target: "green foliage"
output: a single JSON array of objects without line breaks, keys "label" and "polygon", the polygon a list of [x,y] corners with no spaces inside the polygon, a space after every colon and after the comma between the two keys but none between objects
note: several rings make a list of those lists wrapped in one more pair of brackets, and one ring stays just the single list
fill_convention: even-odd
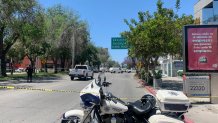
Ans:
[{"label": "green foliage", "polygon": [[108,60],[106,63],[106,64],[108,68],[113,67],[120,67],[119,63],[116,61],[109,59]]},{"label": "green foliage", "polygon": [[153,86],[153,77],[150,72],[146,72],[148,73],[145,73],[146,78],[146,82],[150,85]]},{"label": "green foliage", "polygon": [[151,72],[153,73],[153,77],[156,79],[161,79],[162,77],[162,70],[156,70],[158,71],[154,70]]},{"label": "green foliage", "polygon": [[41,55],[45,54],[46,50],[46,43],[44,39],[45,33],[45,27],[44,12],[42,8],[40,7],[38,7],[32,12],[31,23],[24,24],[22,31],[22,33],[21,37],[23,46],[25,52],[25,56],[26,54],[30,60],[32,65],[34,66],[36,58]]},{"label": "green foliage", "polygon": [[34,0],[0,0],[0,45],[0,56],[2,56],[2,60],[1,69],[2,73],[0,73],[4,76],[6,76],[6,65],[5,58],[7,55],[12,46],[18,41],[22,41],[22,36],[24,29],[25,25],[31,24],[34,19],[35,15],[33,14],[37,7],[37,2]]},{"label": "green foliage", "polygon": [[17,62],[20,63],[23,59],[25,55],[24,49],[22,44],[20,42],[16,42],[10,49],[7,55],[7,58],[10,59],[12,58],[12,60]]},{"label": "green foliage", "polygon": [[[14,61],[19,62],[25,57],[23,56],[28,56],[33,66],[37,57],[46,61],[51,58],[55,64],[55,68],[57,68],[57,61],[61,61],[61,67],[65,68],[69,68],[73,56],[75,56],[75,59],[73,59],[73,63],[84,63],[88,61],[90,65],[99,66],[103,63],[104,64],[108,61],[109,55],[108,51],[104,48],[96,46],[90,42],[90,36],[87,22],[79,19],[81,18],[73,11],[65,8],[59,4],[45,10],[34,0],[0,0],[0,51],[0,55],[4,56],[2,60],[2,70],[5,76],[6,74],[6,58],[8,59],[12,58]],[[68,66],[65,65],[67,60]]]},{"label": "green foliage", "polygon": [[143,69],[141,69],[140,74],[140,79],[145,80],[146,79],[145,70]]},{"label": "green foliage", "polygon": [[77,62],[81,62],[83,65],[87,60],[89,63],[89,65],[94,65],[94,66],[98,65],[96,66],[100,65],[100,60],[98,56],[98,52],[97,47],[95,47],[92,43],[88,43],[88,44],[85,49],[80,56],[76,56],[78,57],[77,61],[78,60]]},{"label": "green foliage", "polygon": [[177,10],[177,12],[180,8],[180,0],[176,0],[176,3],[175,7]]},{"label": "green foliage", "polygon": [[109,57],[109,53],[107,48],[99,47],[97,48],[98,52],[98,56],[101,63],[104,64],[108,61]]},{"label": "green foliage", "polygon": [[73,11],[67,9],[60,5],[57,5],[47,9],[46,14],[45,21],[46,19],[46,28],[47,32],[45,38],[46,41],[50,47],[47,50],[44,57],[45,58],[51,57],[54,61],[60,60],[61,58],[62,63],[62,67],[69,67],[71,66],[66,66],[64,65],[65,61],[71,61],[73,56],[74,56],[73,63],[85,63],[87,59],[88,60],[92,59],[93,61],[92,55],[89,56],[91,57],[85,57],[89,52],[87,51],[91,51],[90,53],[91,55],[93,50],[88,43],[89,42],[90,42],[88,27],[87,23],[84,21],[79,20],[79,16]]},{"label": "green foliage", "polygon": [[[134,57],[141,61],[145,70],[152,69],[154,70],[155,68],[158,64],[158,58],[161,57],[165,56],[169,54],[175,56],[182,57],[182,29],[184,25],[191,24],[194,22],[192,16],[185,16],[187,15],[178,16],[172,9],[164,8],[163,5],[163,1],[159,0],[157,2],[157,11],[151,14],[149,11],[145,12],[139,12],[138,15],[138,23],[136,20],[132,19],[130,21],[124,20],[124,21],[129,27],[129,31],[125,31],[121,33],[121,36],[126,38],[128,42],[129,47],[128,52],[129,57]],[[176,0],[176,6],[178,10],[180,5],[180,0]]]},{"label": "green foliage", "polygon": [[178,70],[177,72],[177,76],[178,76],[182,77],[183,75],[183,71],[182,70]]}]

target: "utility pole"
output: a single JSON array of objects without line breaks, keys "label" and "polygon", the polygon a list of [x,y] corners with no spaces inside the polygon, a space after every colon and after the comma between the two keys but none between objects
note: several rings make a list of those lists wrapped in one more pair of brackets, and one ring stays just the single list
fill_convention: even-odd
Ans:
[{"label": "utility pole", "polygon": [[72,70],[74,68],[74,64],[75,56],[75,31],[73,31],[73,33],[72,40],[73,38],[72,47]]},{"label": "utility pole", "polygon": [[75,51],[76,46],[76,42],[75,37],[77,33],[77,31],[81,29],[82,28],[77,28],[74,26],[73,25],[73,30],[72,41],[73,39],[72,46],[72,70],[74,68],[75,64],[75,55],[76,49]]}]

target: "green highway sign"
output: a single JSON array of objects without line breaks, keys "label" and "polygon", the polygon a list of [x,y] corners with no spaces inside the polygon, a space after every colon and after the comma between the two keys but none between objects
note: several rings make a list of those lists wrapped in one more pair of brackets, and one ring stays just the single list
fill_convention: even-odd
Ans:
[{"label": "green highway sign", "polygon": [[125,38],[118,37],[114,37],[112,38],[111,39],[111,49],[128,49],[127,42]]}]

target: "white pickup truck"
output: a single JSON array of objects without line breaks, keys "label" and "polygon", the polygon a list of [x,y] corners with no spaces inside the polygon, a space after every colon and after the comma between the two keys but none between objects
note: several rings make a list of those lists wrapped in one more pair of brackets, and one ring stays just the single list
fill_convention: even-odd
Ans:
[{"label": "white pickup truck", "polygon": [[93,79],[94,73],[91,68],[87,65],[76,65],[74,69],[70,69],[69,74],[69,75],[71,78],[71,80],[74,80],[75,77],[78,77],[79,79],[84,78],[86,81],[88,77],[92,77],[90,78]]}]

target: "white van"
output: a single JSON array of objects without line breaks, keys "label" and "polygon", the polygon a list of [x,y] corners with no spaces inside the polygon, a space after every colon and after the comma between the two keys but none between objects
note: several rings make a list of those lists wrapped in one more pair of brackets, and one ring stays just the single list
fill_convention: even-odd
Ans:
[{"label": "white van", "polygon": [[100,70],[100,72],[106,72],[106,68],[105,67],[101,67]]},{"label": "white van", "polygon": [[110,68],[110,72],[113,73],[122,73],[122,72],[121,68],[120,68],[112,67],[114,68]]}]

